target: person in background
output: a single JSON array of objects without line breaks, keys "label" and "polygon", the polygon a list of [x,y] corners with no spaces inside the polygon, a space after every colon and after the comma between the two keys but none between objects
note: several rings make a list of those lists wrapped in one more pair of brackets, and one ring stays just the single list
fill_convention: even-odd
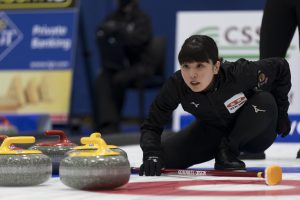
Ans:
[{"label": "person in background", "polygon": [[[300,1],[296,0],[267,0],[264,8],[263,17],[261,25],[260,38],[260,59],[268,58],[273,57],[280,57],[285,58],[288,49],[297,27],[300,28]],[[287,113],[282,113],[282,115],[277,117],[282,121],[287,121],[288,115]],[[297,158],[300,158],[300,149],[298,152]],[[287,125],[286,129],[290,129],[290,125],[291,124]]]},{"label": "person in background", "polygon": [[108,16],[100,25],[97,30],[97,41],[100,53],[102,64],[102,71],[97,75],[95,83],[95,95],[97,103],[96,108],[97,118],[95,124],[95,129],[104,133],[115,132],[119,132],[120,124],[120,118],[123,106],[126,90],[135,80],[144,78],[152,73],[151,63],[144,52],[152,38],[152,30],[150,18],[139,8],[138,0],[117,0],[117,10]]},{"label": "person in background", "polygon": [[[183,169],[215,158],[214,169],[219,170],[244,170],[246,166],[238,157],[240,151],[255,152],[261,152],[268,148],[275,140],[277,133],[284,137],[290,132],[283,127],[290,123],[287,117],[282,123],[280,116],[287,115],[289,106],[288,93],[291,87],[291,80],[288,62],[283,58],[270,58],[253,62],[241,58],[235,62],[220,62],[217,45],[213,39],[204,35],[193,35],[186,39],[179,53],[178,58],[180,65],[180,70],[176,71],[166,82],[151,106],[148,117],[141,126],[141,132],[140,145],[143,151],[143,162],[140,168],[140,175],[152,176],[161,174],[160,168],[176,168]],[[173,112],[180,103],[184,110],[197,118],[194,122],[174,135],[162,140],[161,135],[165,124],[171,117]]]}]

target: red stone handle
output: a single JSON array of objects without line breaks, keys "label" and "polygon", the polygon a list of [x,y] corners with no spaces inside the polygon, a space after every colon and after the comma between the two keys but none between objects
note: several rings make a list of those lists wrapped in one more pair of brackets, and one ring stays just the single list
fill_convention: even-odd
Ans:
[{"label": "red stone handle", "polygon": [[62,143],[68,143],[70,142],[67,137],[65,133],[63,132],[65,131],[59,130],[47,130],[46,132],[45,130],[45,135],[48,136],[59,136],[59,142]]},{"label": "red stone handle", "polygon": [[0,116],[0,123],[6,126],[12,125],[11,124],[7,118],[3,116]]}]

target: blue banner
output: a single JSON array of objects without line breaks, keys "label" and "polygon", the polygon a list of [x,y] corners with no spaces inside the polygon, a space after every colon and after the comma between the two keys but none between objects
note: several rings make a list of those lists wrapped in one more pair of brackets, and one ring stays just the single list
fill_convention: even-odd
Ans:
[{"label": "blue banner", "polygon": [[[300,115],[294,115],[290,114],[289,117],[291,121],[291,130],[289,134],[289,135],[284,138],[282,138],[279,136],[277,137],[275,141],[278,142],[300,142]],[[181,115],[180,118],[180,129],[181,129],[187,126],[194,121],[195,121],[195,117],[191,115]]]},{"label": "blue banner", "polygon": [[0,12],[0,70],[47,70],[51,69],[58,70],[64,70],[72,67],[74,44],[75,46],[76,26],[76,9],[66,9],[64,10],[60,10],[26,11],[22,11]]},{"label": "blue banner", "polygon": [[0,12],[0,78],[1,82],[0,87],[0,114],[20,117],[34,115],[40,116],[49,115],[53,123],[66,123],[69,114],[73,67],[76,47],[77,25],[78,12],[76,7],[71,9],[47,10],[24,10]]}]

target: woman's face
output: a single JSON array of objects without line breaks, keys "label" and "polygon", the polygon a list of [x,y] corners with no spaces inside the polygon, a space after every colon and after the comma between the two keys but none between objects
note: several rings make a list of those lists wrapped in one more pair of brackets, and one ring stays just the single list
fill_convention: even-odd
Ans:
[{"label": "woman's face", "polygon": [[195,92],[199,92],[203,91],[209,86],[213,79],[214,75],[218,73],[219,71],[220,66],[220,62],[218,60],[215,65],[213,64],[211,60],[208,61],[210,62],[197,62],[183,63],[181,66],[181,73],[183,78],[185,82],[191,90]]}]

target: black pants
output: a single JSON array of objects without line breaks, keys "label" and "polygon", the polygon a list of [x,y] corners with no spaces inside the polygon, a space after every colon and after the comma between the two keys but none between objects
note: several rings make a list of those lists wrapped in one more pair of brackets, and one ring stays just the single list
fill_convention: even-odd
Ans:
[{"label": "black pants", "polygon": [[264,11],[260,35],[260,58],[277,57],[285,57],[286,53],[294,34],[296,27],[300,27],[300,0],[267,0]]},{"label": "black pants", "polygon": [[124,50],[122,45],[116,39],[111,42],[111,38],[104,37],[98,39],[101,55],[103,68],[100,74],[96,77],[94,90],[96,101],[95,109],[96,117],[94,127],[97,131],[106,132],[118,132],[119,130],[120,119],[127,90],[131,87],[135,85],[137,81],[147,77],[150,72],[149,70],[143,62],[140,54],[144,51],[140,51],[139,54],[134,56],[134,59],[129,59]]},{"label": "black pants", "polygon": [[[97,76],[95,83],[95,89],[96,105],[95,110],[96,108],[97,117],[95,123],[95,128],[99,131],[106,131],[102,129],[117,129],[118,129],[120,117],[123,105],[125,93],[125,89],[123,84],[120,84],[112,80],[115,74],[104,71]],[[114,130],[112,131],[118,131]],[[110,131],[112,130],[107,130]]]},{"label": "black pants", "polygon": [[276,137],[276,133],[275,131],[277,119],[277,106],[274,98],[269,92],[258,92],[251,97],[241,109],[240,113],[237,117],[233,127],[229,132],[213,127],[199,121],[194,122],[186,128],[177,133],[173,136],[162,140],[163,155],[166,167],[169,168],[186,168],[190,166],[208,161],[214,158],[218,149],[221,140],[224,136],[228,137],[230,148],[237,151],[258,152],[264,151],[266,149],[273,143]]}]

